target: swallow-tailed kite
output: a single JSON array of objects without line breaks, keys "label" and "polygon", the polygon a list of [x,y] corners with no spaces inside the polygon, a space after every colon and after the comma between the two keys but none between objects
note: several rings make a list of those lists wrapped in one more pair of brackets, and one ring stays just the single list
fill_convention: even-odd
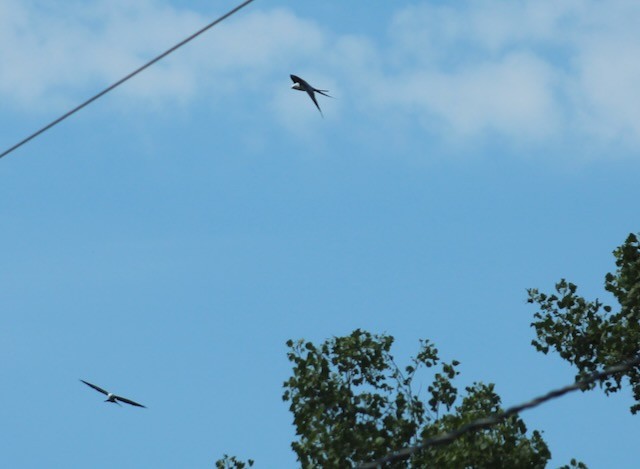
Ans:
[{"label": "swallow-tailed kite", "polygon": [[316,92],[328,97],[332,97],[327,94],[328,90],[323,90],[317,89],[312,86],[305,80],[295,75],[291,74],[290,77],[293,82],[292,88],[296,90],[305,91],[309,96],[312,100],[322,115],[323,115],[315,96],[315,92]]},{"label": "swallow-tailed kite", "polygon": [[85,384],[99,392],[107,396],[106,402],[111,402],[120,405],[118,401],[119,401],[135,406],[145,408],[147,407],[129,399],[116,395],[105,390],[95,385],[83,380],[79,380]]}]

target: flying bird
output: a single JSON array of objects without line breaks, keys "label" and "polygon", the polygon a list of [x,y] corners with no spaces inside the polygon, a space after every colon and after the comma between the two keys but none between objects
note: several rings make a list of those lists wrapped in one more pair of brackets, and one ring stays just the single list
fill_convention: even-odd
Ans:
[{"label": "flying bird", "polygon": [[118,401],[126,403],[135,406],[145,408],[147,407],[143,405],[129,399],[116,395],[105,390],[95,385],[81,379],[80,381],[99,392],[107,396],[106,402],[111,402],[120,405]]},{"label": "flying bird", "polygon": [[320,112],[323,117],[323,114],[317,101],[315,95],[316,92],[325,96],[332,98],[333,97],[327,94],[328,90],[323,90],[317,89],[312,86],[305,80],[295,75],[291,74],[290,77],[294,84],[293,84],[291,88],[297,90],[306,92],[314,103]]}]

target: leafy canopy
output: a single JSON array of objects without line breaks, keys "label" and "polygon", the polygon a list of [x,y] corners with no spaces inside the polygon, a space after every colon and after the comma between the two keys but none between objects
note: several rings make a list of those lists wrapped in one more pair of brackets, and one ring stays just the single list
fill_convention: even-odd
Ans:
[{"label": "leafy canopy", "polygon": [[[577,294],[577,286],[563,279],[557,283],[553,294],[540,293],[537,289],[528,289],[528,302],[536,304],[540,310],[534,314],[535,321],[531,324],[535,329],[537,338],[531,342],[537,350],[545,354],[552,350],[578,369],[577,379],[637,356],[640,352],[640,244],[636,235],[630,234],[623,245],[617,248],[613,253],[616,259],[616,271],[605,275],[605,290],[613,294],[619,305],[617,312],[613,312],[613,307],[602,304],[598,299],[590,301]],[[606,395],[621,390],[624,377],[629,380],[636,403],[630,409],[635,415],[640,409],[640,369],[636,367],[627,372],[611,376],[602,382]]]},{"label": "leafy canopy", "polygon": [[[374,335],[358,329],[348,336],[332,338],[317,346],[310,342],[290,340],[288,356],[293,365],[293,375],[285,382],[283,399],[290,403],[297,435],[292,447],[302,467],[342,468],[354,466],[380,458],[392,452],[418,443],[421,439],[452,430],[479,417],[502,410],[494,386],[476,383],[466,388],[462,398],[453,383],[458,373],[458,361],[445,362],[440,359],[436,347],[428,341],[422,341],[419,353],[403,369],[397,365],[391,353],[393,337],[386,335]],[[550,458],[550,453],[539,432],[535,431],[528,437],[525,422],[515,416],[489,429],[464,436],[447,446],[425,450],[407,460],[388,467],[544,467]],[[432,381],[426,388],[424,402],[412,385],[419,370],[433,369]]]},{"label": "leafy canopy", "polygon": [[[493,384],[473,383],[461,396],[454,384],[460,363],[442,361],[435,346],[428,341],[422,341],[419,353],[403,369],[397,365],[391,353],[393,336],[377,335],[358,329],[348,336],[329,339],[318,346],[302,340],[288,342],[288,357],[293,367],[293,374],[284,384],[283,400],[289,402],[297,437],[291,445],[302,467],[343,468],[375,460],[401,449],[415,445],[426,438],[456,429],[476,419],[502,410]],[[577,368],[577,379],[635,357],[640,353],[640,245],[637,235],[630,234],[623,245],[614,250],[617,270],[605,276],[605,289],[613,295],[619,306],[615,309],[597,300],[590,301],[577,294],[577,286],[563,279],[558,282],[552,294],[541,293],[536,289],[528,289],[528,302],[538,306],[532,325],[537,335],[532,345],[542,353],[555,352]],[[428,448],[413,455],[411,460],[393,463],[390,467],[421,467],[484,468],[497,467],[530,468],[545,467],[550,457],[549,449],[537,430],[528,435],[524,422],[516,415],[491,428],[465,435],[446,446]],[[640,409],[640,366],[626,372],[612,375],[600,383],[607,395],[619,391],[625,379],[630,382],[636,403],[630,409],[635,415]],[[220,469],[243,469],[254,464],[226,456],[215,464]],[[426,369],[434,371],[430,383],[424,392],[413,387],[417,374]],[[583,463],[572,460],[565,468],[587,468]]]}]

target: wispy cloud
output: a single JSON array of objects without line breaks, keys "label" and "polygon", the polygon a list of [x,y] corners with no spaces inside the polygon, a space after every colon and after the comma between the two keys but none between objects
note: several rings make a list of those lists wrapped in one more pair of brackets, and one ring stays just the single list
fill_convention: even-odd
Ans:
[{"label": "wispy cloud", "polygon": [[[327,108],[327,114],[360,112],[368,123],[386,125],[384,118],[401,115],[423,129],[439,129],[450,138],[481,139],[488,135],[499,135],[515,141],[546,142],[570,136],[604,145],[613,142],[633,148],[640,145],[640,60],[640,30],[640,5],[631,0],[581,1],[530,0],[515,2],[466,1],[446,6],[426,2],[398,10],[389,22],[387,30],[374,36],[337,34],[329,24],[320,24],[286,9],[247,10],[136,79],[119,92],[130,102],[142,100],[160,105],[164,102],[189,104],[195,100],[267,93],[264,102],[284,126],[295,126],[298,96],[278,90],[286,83],[289,72],[308,74],[342,98]],[[45,7],[46,3],[0,0],[0,42],[13,46],[0,48],[0,97],[27,111],[61,106],[110,83],[212,19],[162,0],[70,2],[65,6]]]},{"label": "wispy cloud", "polygon": [[389,32],[391,47],[387,52],[390,61],[404,76],[406,94],[395,95],[408,107],[413,94],[419,104],[418,111],[447,124],[454,132],[465,134],[492,131],[519,138],[528,136],[536,140],[569,134],[605,144],[613,140],[624,145],[640,145],[640,91],[636,85],[640,76],[640,63],[637,59],[640,45],[640,32],[636,26],[640,20],[640,5],[632,1],[616,0],[612,2],[582,1],[555,2],[550,0],[517,2],[459,2],[453,6],[420,5],[401,10],[393,19]]},{"label": "wispy cloud", "polygon": [[[0,91],[5,101],[32,110],[46,109],[73,101],[98,87],[112,83],[191,31],[203,24],[204,19],[192,12],[174,9],[161,2],[146,0],[137,2],[103,1],[87,3],[69,2],[63,6],[48,7],[46,2],[23,2],[19,0],[1,0],[0,5],[0,41],[11,46],[0,48]],[[149,70],[150,78],[143,84],[132,82],[127,91],[141,97],[173,95],[173,98],[183,99],[194,93],[193,72],[165,62],[155,70]]]}]

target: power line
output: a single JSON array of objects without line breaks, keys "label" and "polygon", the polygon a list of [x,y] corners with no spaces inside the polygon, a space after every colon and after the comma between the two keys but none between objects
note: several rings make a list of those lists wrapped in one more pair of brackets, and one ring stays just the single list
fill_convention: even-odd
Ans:
[{"label": "power line", "polygon": [[157,62],[221,22],[254,1],[255,0],[246,0],[231,10],[180,42],[124,77],[82,103],[27,137],[22,140],[0,154],[0,159],[64,120],[88,105],[114,89]]},{"label": "power line", "polygon": [[367,469],[380,468],[389,463],[410,458],[414,454],[429,447],[450,444],[464,434],[493,426],[513,415],[517,414],[524,410],[532,408],[550,400],[580,389],[587,389],[590,384],[614,374],[626,372],[640,364],[640,356],[633,359],[592,374],[572,384],[549,392],[522,404],[511,407],[502,412],[478,419],[462,426],[456,430],[423,440],[420,444],[397,451],[371,462],[360,465],[358,469]]}]

